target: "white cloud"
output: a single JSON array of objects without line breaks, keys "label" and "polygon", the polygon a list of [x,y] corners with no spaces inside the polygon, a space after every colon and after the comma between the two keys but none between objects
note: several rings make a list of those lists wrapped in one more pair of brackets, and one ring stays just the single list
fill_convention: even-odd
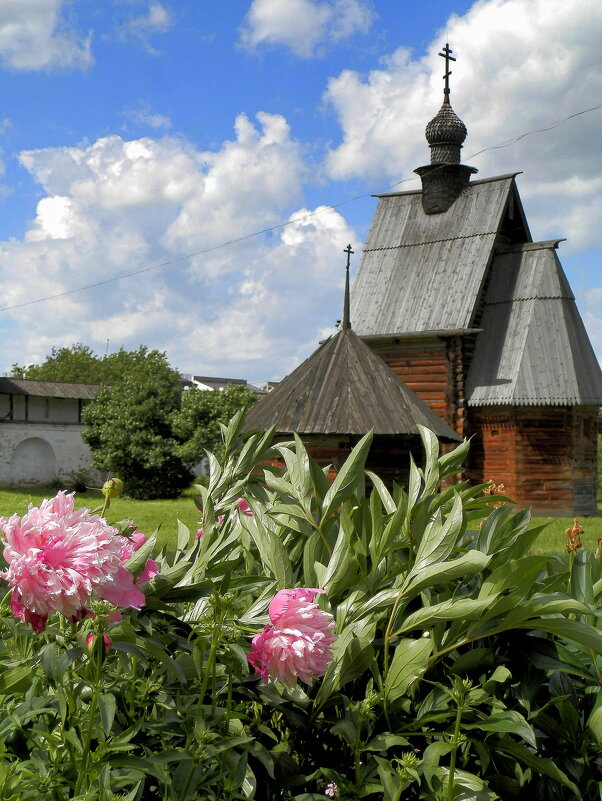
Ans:
[{"label": "white cloud", "polygon": [[[0,242],[0,277],[3,287],[3,306],[12,306],[171,261],[161,269],[5,313],[18,327],[20,363],[42,359],[52,346],[82,341],[103,353],[108,339],[111,349],[144,344],[166,350],[172,364],[188,372],[237,375],[258,380],[283,376],[316,345],[321,332],[340,315],[344,269],[343,246],[358,239],[339,214],[330,208],[299,209],[306,168],[300,148],[283,117],[261,112],[253,122],[242,114],[235,122],[235,136],[213,151],[200,152],[184,140],[173,137],[125,140],[113,134],[81,147],[48,148],[20,153],[20,161],[43,190],[35,216],[21,241]],[[279,223],[289,213],[291,225],[191,260],[185,255]],[[0,355],[6,368],[15,360],[14,338],[0,339]]]},{"label": "white cloud", "polygon": [[[584,248],[602,240],[602,211],[600,177],[602,170],[602,151],[598,145],[602,110],[582,115],[546,133],[529,135],[515,144],[471,158],[471,153],[512,140],[525,132],[546,126],[596,104],[602,95],[602,71],[592,68],[602,34],[602,15],[592,13],[592,0],[480,0],[463,16],[451,15],[444,30],[458,60],[452,66],[452,105],[468,127],[462,161],[479,168],[481,176],[524,170],[520,185],[534,236],[543,239],[557,235],[568,236],[567,248]],[[364,76],[348,70],[331,79],[324,97],[340,120],[343,141],[328,152],[327,169],[332,178],[343,179],[358,176],[386,185],[412,176],[413,169],[430,161],[424,134],[425,124],[435,115],[442,101],[442,60],[437,55],[446,39],[439,33],[423,58],[415,58],[403,47],[382,62],[381,67]],[[399,187],[410,189],[420,187],[418,178]]]},{"label": "white cloud", "polygon": [[149,0],[145,2],[146,8],[145,13],[128,19],[117,28],[117,37],[123,41],[135,41],[151,54],[157,54],[157,50],[151,45],[151,40],[154,35],[168,32],[173,26],[174,22],[173,17],[167,7],[155,0]]},{"label": "white cloud", "polygon": [[162,129],[166,130],[172,127],[171,119],[167,116],[162,114],[152,112],[147,104],[143,103],[137,108],[128,108],[123,111],[123,116],[134,124],[145,126],[155,129]]},{"label": "white cloud", "polygon": [[241,43],[251,49],[263,44],[270,45],[282,45],[288,47],[300,58],[309,58],[321,54],[333,43],[349,37],[357,32],[365,33],[370,27],[373,20],[373,14],[367,3],[361,0],[253,0],[245,20],[245,24],[241,31]]},{"label": "white cloud", "polygon": [[83,39],[64,22],[61,12],[65,4],[64,0],[3,0],[0,4],[0,58],[5,65],[17,70],[82,69],[89,67],[93,62],[91,50],[91,33]]}]

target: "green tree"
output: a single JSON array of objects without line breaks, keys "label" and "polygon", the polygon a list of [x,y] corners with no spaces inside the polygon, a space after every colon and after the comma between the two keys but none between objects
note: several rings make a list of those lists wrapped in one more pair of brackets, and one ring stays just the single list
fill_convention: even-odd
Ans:
[{"label": "green tree", "polygon": [[13,377],[37,380],[85,383],[101,383],[103,378],[102,366],[104,361],[95,355],[89,347],[79,343],[77,343],[69,347],[53,347],[50,354],[41,365],[20,366],[14,363],[11,370]]},{"label": "green tree", "polygon": [[119,379],[112,384],[103,386],[95,400],[88,405],[84,412],[85,429],[82,435],[93,451],[93,465],[99,469],[109,471],[123,479],[126,493],[134,498],[144,499],[177,497],[193,478],[185,460],[177,454],[177,447],[182,444],[172,428],[172,415],[180,407],[181,385],[178,372],[169,366],[165,354],[142,347],[138,351],[113,354],[113,365],[118,365],[122,371]]},{"label": "green tree", "polygon": [[222,390],[203,391],[192,387],[183,393],[180,408],[174,412],[172,419],[174,432],[182,443],[176,450],[179,456],[187,463],[194,464],[200,462],[205,455],[206,449],[220,453],[222,442],[220,432],[220,423],[226,425],[238,410],[251,408],[258,399],[257,395],[242,385],[233,384]]}]

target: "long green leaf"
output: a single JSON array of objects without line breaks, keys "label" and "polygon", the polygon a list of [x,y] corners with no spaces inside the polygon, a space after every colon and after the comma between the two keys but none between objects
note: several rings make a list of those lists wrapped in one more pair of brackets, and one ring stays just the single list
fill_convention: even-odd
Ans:
[{"label": "long green leaf", "polygon": [[371,446],[373,436],[372,432],[368,432],[355,446],[338,473],[326,494],[322,506],[322,514],[320,527],[324,525],[329,515],[340,506],[343,501],[352,495],[362,476],[366,459]]},{"label": "long green leaf", "polygon": [[402,639],[397,646],[390,666],[385,679],[384,693],[387,700],[391,702],[404,695],[412,682],[423,675],[428,666],[428,660],[434,644],[430,638],[422,638],[420,639]]}]

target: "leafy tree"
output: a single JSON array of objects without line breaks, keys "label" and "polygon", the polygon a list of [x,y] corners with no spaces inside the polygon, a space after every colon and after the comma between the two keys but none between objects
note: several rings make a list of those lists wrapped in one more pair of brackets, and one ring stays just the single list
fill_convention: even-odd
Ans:
[{"label": "leafy tree", "polygon": [[207,450],[221,452],[221,444],[220,423],[226,425],[238,410],[251,408],[258,399],[257,395],[242,385],[231,385],[223,390],[204,391],[192,388],[183,393],[180,409],[175,412],[172,419],[174,432],[182,442],[176,449],[179,456],[185,461],[191,464],[199,463]]},{"label": "leafy tree", "polygon": [[101,383],[104,376],[102,371],[103,359],[97,357],[89,347],[77,342],[70,347],[53,347],[50,354],[41,365],[20,366],[14,363],[11,370],[13,377],[37,380],[72,382],[85,383]]},{"label": "leafy tree", "polygon": [[121,376],[115,383],[103,387],[94,401],[87,406],[84,412],[85,429],[82,435],[93,451],[93,466],[117,475],[123,480],[127,494],[134,498],[144,499],[176,497],[191,482],[192,474],[185,462],[176,452],[181,440],[175,435],[172,425],[172,415],[180,407],[181,387],[178,373],[169,366],[165,354],[142,347],[137,351],[114,354],[113,364],[123,369]]}]

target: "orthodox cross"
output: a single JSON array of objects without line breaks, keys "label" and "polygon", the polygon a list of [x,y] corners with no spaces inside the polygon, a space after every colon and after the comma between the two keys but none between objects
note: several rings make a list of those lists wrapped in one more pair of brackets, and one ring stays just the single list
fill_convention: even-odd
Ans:
[{"label": "orthodox cross", "polygon": [[446,71],[444,77],[445,82],[444,93],[444,100],[449,103],[450,88],[449,87],[449,76],[453,73],[449,68],[449,62],[452,61],[456,62],[456,58],[451,55],[453,51],[449,48],[449,44],[447,42],[442,52],[439,53],[439,56],[445,58],[446,66]]},{"label": "orthodox cross", "polygon": [[350,257],[354,252],[349,243],[347,247],[343,252],[347,253],[345,290],[344,303],[343,317],[340,328],[347,329],[351,328],[350,319],[350,282],[349,278],[350,262]]}]

